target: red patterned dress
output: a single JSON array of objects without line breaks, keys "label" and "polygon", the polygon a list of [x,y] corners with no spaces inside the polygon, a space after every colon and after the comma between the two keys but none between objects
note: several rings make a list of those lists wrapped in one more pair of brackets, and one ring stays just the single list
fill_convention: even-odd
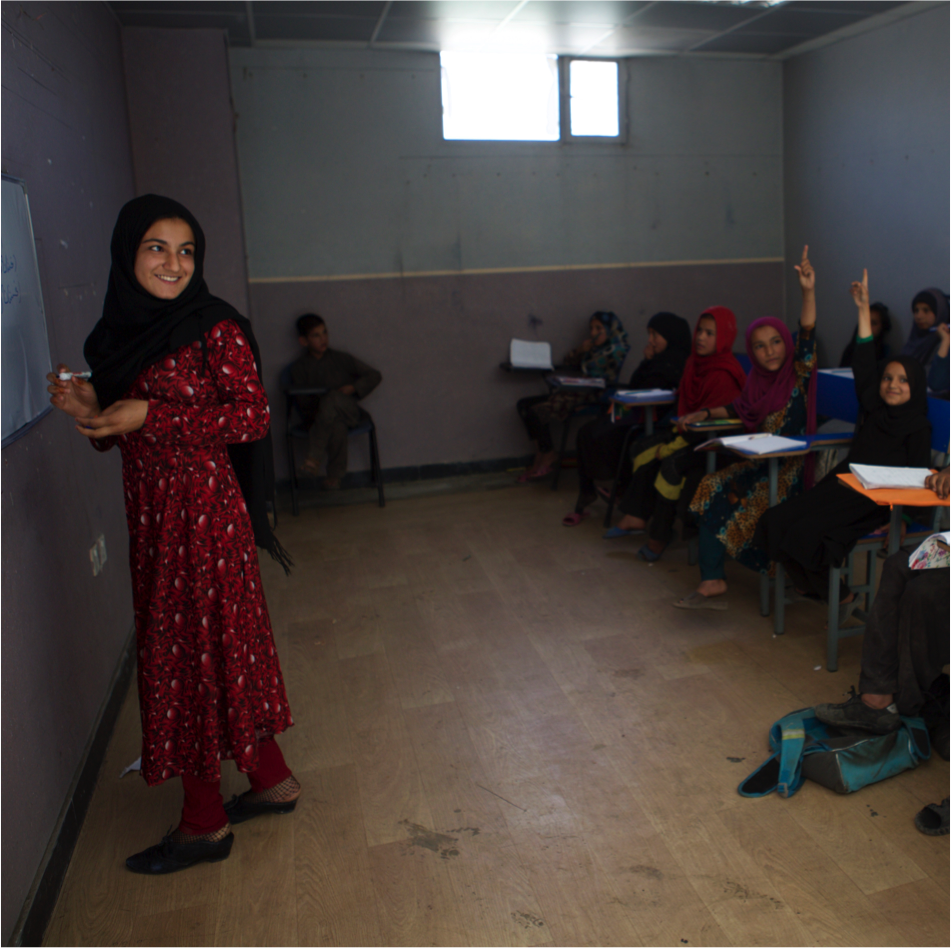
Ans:
[{"label": "red patterned dress", "polygon": [[242,772],[258,769],[258,736],[282,732],[293,724],[260,580],[256,547],[247,509],[227,452],[227,443],[261,439],[269,427],[269,409],[247,340],[233,321],[222,321],[206,334],[206,360],[197,341],[181,348],[141,374],[125,397],[150,401],[146,422],[139,431],[93,443],[102,451],[118,443],[122,456],[138,651],[138,680],[143,737],[142,773],[149,786],[186,772],[208,782],[220,778],[220,760],[233,758]]}]

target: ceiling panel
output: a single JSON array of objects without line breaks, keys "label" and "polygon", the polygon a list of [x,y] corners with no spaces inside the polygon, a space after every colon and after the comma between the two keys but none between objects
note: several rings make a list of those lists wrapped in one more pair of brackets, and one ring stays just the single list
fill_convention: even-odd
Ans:
[{"label": "ceiling panel", "polygon": [[[416,19],[408,17],[397,17],[390,14],[384,21],[382,28],[376,39],[381,43],[401,43],[431,46],[435,48],[440,48],[440,22],[434,19]],[[494,28],[491,24],[483,27],[486,36]]]},{"label": "ceiling panel", "polygon": [[[524,4],[511,0],[398,0],[388,8],[377,43],[427,49],[453,48],[488,43],[504,48],[516,46],[568,54],[619,55],[682,52],[773,55],[866,18],[906,4],[897,0],[797,0],[768,7],[752,4],[713,3],[690,0],[530,0]],[[118,0],[109,4],[124,25],[176,28],[218,28],[227,30],[230,43],[243,46],[252,41],[246,14],[252,8],[257,41],[368,43],[387,5],[382,0],[326,2],[267,0],[245,3],[235,0],[165,0]]]},{"label": "ceiling panel", "polygon": [[333,0],[284,0],[259,0],[252,4],[256,20],[260,16],[340,16],[378,19],[386,4],[380,0],[366,0],[366,2],[333,2]]},{"label": "ceiling panel", "polygon": [[[519,3],[514,0],[451,0],[399,0],[391,6],[389,16],[405,19],[413,19],[434,20],[438,19],[484,21],[499,22],[515,10]],[[359,6],[358,1],[351,6]]]},{"label": "ceiling panel", "polygon": [[774,33],[745,33],[735,32],[716,37],[699,47],[694,51],[704,53],[711,52],[768,55],[778,53],[811,39],[811,36]]},{"label": "ceiling panel", "polygon": [[701,30],[720,31],[731,28],[764,12],[762,8],[757,7],[726,5],[696,2],[660,2],[651,5],[636,17],[634,23],[639,26]]},{"label": "ceiling panel", "polygon": [[274,16],[269,13],[263,15],[255,11],[255,26],[256,38],[260,40],[283,40],[290,36],[300,40],[328,42],[332,41],[369,42],[378,18],[369,17],[361,18],[349,16]]},{"label": "ceiling panel", "polygon": [[533,0],[518,11],[512,22],[537,22],[571,24],[598,25],[606,29],[621,24],[628,18],[650,4],[646,2],[624,2],[624,0]]},{"label": "ceiling panel", "polygon": [[712,34],[708,31],[702,31],[644,28],[637,25],[633,25],[615,31],[590,52],[602,55],[618,55],[657,52],[685,51],[693,46],[710,38]]},{"label": "ceiling panel", "polygon": [[754,21],[747,26],[740,26],[737,32],[778,33],[797,34],[813,37],[838,29],[865,18],[865,14],[859,11],[851,12],[819,12],[807,10],[787,9],[780,9]]},{"label": "ceiling panel", "polygon": [[184,2],[153,0],[149,2],[131,2],[113,2],[109,5],[118,13],[127,10],[142,11],[146,10],[166,14],[173,13],[204,13],[227,12],[245,14],[247,4],[238,0],[223,0],[219,2]]},{"label": "ceiling panel", "polygon": [[903,0],[837,0],[837,2],[826,2],[826,0],[797,0],[785,5],[785,9],[794,9],[835,12],[836,11],[850,13],[859,11],[867,15],[872,15],[884,12],[902,4]]}]

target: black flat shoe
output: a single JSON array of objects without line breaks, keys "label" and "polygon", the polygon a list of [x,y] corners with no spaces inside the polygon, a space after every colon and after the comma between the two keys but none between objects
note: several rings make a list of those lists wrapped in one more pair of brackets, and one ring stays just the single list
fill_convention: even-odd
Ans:
[{"label": "black flat shoe", "polygon": [[224,804],[224,810],[231,824],[238,824],[258,816],[268,814],[284,814],[292,812],[296,808],[297,800],[278,802],[253,802],[246,799],[247,793],[240,796],[235,795],[228,803]]},{"label": "black flat shoe", "polygon": [[179,871],[203,861],[212,862],[222,861],[229,856],[234,840],[234,834],[230,832],[218,842],[198,841],[190,843],[174,842],[171,835],[165,836],[160,843],[127,858],[126,863],[128,869],[134,872],[144,874],[164,874]]}]

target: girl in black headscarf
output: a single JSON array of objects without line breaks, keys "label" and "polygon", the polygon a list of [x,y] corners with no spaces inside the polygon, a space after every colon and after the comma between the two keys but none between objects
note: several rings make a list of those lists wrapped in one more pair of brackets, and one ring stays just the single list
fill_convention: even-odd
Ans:
[{"label": "girl in black headscarf", "polygon": [[[288,559],[270,530],[265,507],[273,482],[267,400],[260,379],[260,357],[249,321],[209,292],[203,278],[204,234],[190,211],[171,199],[145,194],[122,207],[112,238],[112,265],[102,317],[86,341],[84,352],[93,374],[89,382],[70,376],[65,364],[49,375],[52,403],[78,420],[77,428],[102,452],[118,444],[122,455],[138,652],[138,681],[143,736],[141,773],[150,786],[180,775],[186,796],[180,826],[158,844],[126,860],[129,869],[157,875],[228,857],[234,838],[229,826],[259,814],[291,811],[301,790],[273,738],[292,723],[263,593],[255,546],[264,547],[287,568]],[[220,760],[233,759],[250,780],[252,790],[223,807],[220,791]]]},{"label": "girl in black headscarf", "polygon": [[[887,306],[879,301],[870,305],[871,329],[876,360],[880,362],[888,356],[891,350],[885,338],[892,328],[890,313]],[[857,328],[851,340],[843,351],[839,364],[839,368],[847,368],[852,366],[852,360],[858,341],[858,330]]]},{"label": "girl in black headscarf", "polygon": [[[616,413],[613,422],[607,413],[579,429],[576,441],[579,477],[579,493],[574,512],[563,517],[563,525],[576,526],[585,517],[585,508],[596,499],[595,479],[611,480],[616,476],[621,452],[630,428],[643,422],[641,411],[630,410],[625,413]],[[644,357],[635,370],[627,386],[630,389],[676,389],[680,382],[692,343],[690,328],[686,320],[670,312],[659,312],[650,319],[647,326],[648,344],[644,350]]]},{"label": "girl in black headscarf", "polygon": [[[827,599],[829,567],[842,563],[858,539],[888,522],[888,509],[838,482],[837,474],[847,472],[850,463],[905,467],[926,467],[930,464],[931,438],[925,374],[921,364],[912,356],[900,355],[880,366],[876,364],[870,322],[866,273],[861,283],[855,282],[850,288],[858,309],[858,341],[852,362],[857,396],[864,416],[857,425],[848,457],[812,489],[769,510],[760,521],[755,543],[765,546],[771,560],[783,563],[799,591]],[[844,584],[839,593],[844,620],[857,597]]]}]

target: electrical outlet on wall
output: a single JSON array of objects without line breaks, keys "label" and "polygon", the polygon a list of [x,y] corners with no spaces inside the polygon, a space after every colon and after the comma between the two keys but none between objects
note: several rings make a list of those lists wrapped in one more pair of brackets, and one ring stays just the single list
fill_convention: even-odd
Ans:
[{"label": "electrical outlet on wall", "polygon": [[92,546],[89,551],[89,557],[92,564],[93,572],[94,576],[97,576],[103,568],[107,559],[107,555],[104,535],[100,535]]}]

